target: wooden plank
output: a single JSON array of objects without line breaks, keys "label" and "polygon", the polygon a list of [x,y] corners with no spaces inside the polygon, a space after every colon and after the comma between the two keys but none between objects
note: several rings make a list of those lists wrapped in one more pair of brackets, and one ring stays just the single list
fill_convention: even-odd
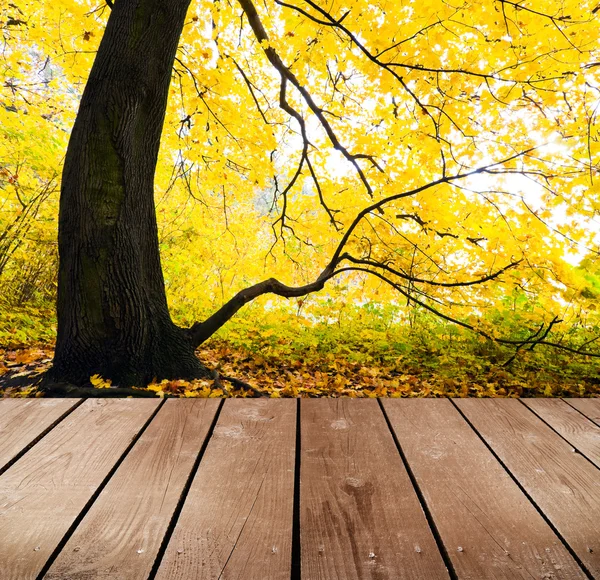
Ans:
[{"label": "wooden plank", "polygon": [[553,431],[516,399],[506,399],[470,400],[464,399],[456,402],[459,407],[522,486],[577,555],[593,576],[600,577],[600,472]]},{"label": "wooden plank", "polygon": [[300,518],[302,577],[312,579],[367,580],[436,578],[450,578],[411,482],[377,401],[373,400],[332,399],[308,400],[301,400],[301,449]]},{"label": "wooden plank", "polygon": [[80,399],[0,399],[4,402],[0,408],[0,473],[6,464],[12,460],[25,449],[56,421],[78,403]]},{"label": "wooden plank", "polygon": [[174,511],[220,403],[218,399],[171,399],[166,402],[113,476],[78,527],[44,578],[79,580],[94,578],[134,580],[148,577]]},{"label": "wooden plank", "polygon": [[191,580],[202,579],[281,580],[290,578],[295,453],[296,401],[269,399],[227,399],[187,498],[157,574],[156,579]]},{"label": "wooden plank", "polygon": [[91,497],[160,402],[156,400],[112,399],[94,399],[86,401],[57,426],[21,459],[7,470],[0,478],[0,556],[3,580],[22,580],[36,578],[52,553]]},{"label": "wooden plank", "polygon": [[[458,578],[475,580],[498,579],[584,579],[585,575],[559,539],[476,434],[447,399],[403,399],[399,400],[385,400],[383,404],[413,473],[424,497]],[[481,399],[472,401],[481,405]]]},{"label": "wooden plank", "polygon": [[600,427],[565,402],[560,399],[538,398],[520,400],[531,409],[572,445],[578,451],[600,468]]},{"label": "wooden plank", "polygon": [[600,426],[600,398],[566,398],[565,401],[566,402],[595,423]]}]

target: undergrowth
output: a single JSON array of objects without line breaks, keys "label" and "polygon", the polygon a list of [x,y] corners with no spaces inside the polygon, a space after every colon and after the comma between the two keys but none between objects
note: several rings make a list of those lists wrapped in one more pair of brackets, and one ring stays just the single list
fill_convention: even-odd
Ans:
[{"label": "undergrowth", "polygon": [[[332,322],[295,313],[253,307],[234,319],[199,349],[199,357],[218,373],[239,378],[267,396],[480,396],[600,396],[600,364],[598,360],[539,345],[531,350],[508,348],[421,313],[404,322],[394,320],[395,311],[364,305],[346,309],[345,315]],[[28,308],[2,312],[0,319],[0,376],[15,376],[17,371],[34,380],[50,366],[56,319],[51,310]],[[184,396],[215,396],[244,395],[243,390],[229,391],[218,381],[165,381],[151,387],[161,394]],[[5,395],[34,394],[25,388],[9,389]],[[109,387],[97,377],[95,384]]]}]

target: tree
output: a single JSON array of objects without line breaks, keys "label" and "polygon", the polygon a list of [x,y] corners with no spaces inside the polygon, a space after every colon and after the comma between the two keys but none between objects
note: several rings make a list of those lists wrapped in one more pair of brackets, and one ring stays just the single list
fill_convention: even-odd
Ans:
[{"label": "tree", "polygon": [[[58,335],[52,379],[80,384],[96,373],[123,385],[141,385],[153,379],[201,377],[207,373],[193,351],[248,302],[265,293],[294,298],[321,290],[330,279],[366,275],[396,291],[408,302],[484,335],[522,348],[545,342],[559,318],[553,315],[521,339],[499,337],[468,316],[454,315],[458,302],[487,301],[507,295],[506,285],[532,292],[540,282],[565,283],[563,246],[577,242],[589,250],[596,244],[592,230],[580,220],[559,224],[551,207],[570,211],[579,203],[578,215],[591,220],[596,213],[598,157],[597,8],[588,2],[516,3],[503,0],[481,3],[366,2],[334,3],[272,1],[256,7],[251,0],[234,3],[180,0],[109,1],[110,14],[82,98],[68,146],[61,187],[59,231]],[[292,261],[305,251],[322,267],[306,283],[291,287],[271,277],[242,290],[204,321],[182,329],[169,316],[159,253],[154,179],[171,84],[171,104],[179,115],[178,128],[163,139],[176,153],[177,176],[194,196],[188,177],[194,165],[202,166],[212,188],[225,182],[260,192],[271,205],[274,239]],[[320,218],[325,225],[309,235],[306,224]],[[91,33],[85,31],[80,42],[89,42]],[[245,124],[254,132],[244,136]]]},{"label": "tree", "polygon": [[84,92],[71,136],[64,167],[60,202],[59,243],[58,330],[53,377],[76,384],[87,381],[95,372],[126,386],[146,383],[154,378],[197,378],[204,372],[184,331],[173,325],[168,311],[159,254],[153,183],[173,63],[189,2],[180,0],[146,2],[117,2],[110,17]]}]

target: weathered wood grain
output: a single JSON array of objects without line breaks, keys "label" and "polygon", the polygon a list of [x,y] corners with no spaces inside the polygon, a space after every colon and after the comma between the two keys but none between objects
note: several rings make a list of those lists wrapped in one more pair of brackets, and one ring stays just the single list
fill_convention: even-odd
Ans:
[{"label": "weathered wood grain", "polygon": [[78,403],[80,399],[0,399],[3,403],[0,409],[0,473],[3,467],[40,436],[49,427]]},{"label": "weathered wood grain", "polygon": [[126,580],[147,579],[177,504],[220,403],[217,399],[169,399],[163,406],[115,473],[65,546],[45,577],[49,580],[75,580],[94,579]]},{"label": "weathered wood grain", "polygon": [[113,399],[93,399],[85,402],[59,424],[24,456],[0,477],[0,565],[3,580],[24,580],[36,577],[71,525],[125,450],[160,402],[155,400]]},{"label": "weathered wood grain", "polygon": [[579,411],[595,423],[600,426],[600,398],[567,398],[563,400]]},{"label": "weathered wood grain", "polygon": [[268,399],[228,399],[225,403],[157,573],[156,579],[215,580],[219,578],[226,580],[290,580],[296,423],[296,401]]},{"label": "weathered wood grain", "polygon": [[600,471],[579,454],[573,452],[572,447],[516,399],[490,399],[481,401],[465,399],[457,401],[458,406],[562,536],[594,577],[600,577]]},{"label": "weathered wood grain", "polygon": [[600,427],[565,402],[560,399],[552,399],[533,398],[520,400],[539,416],[572,445],[578,451],[600,468]]},{"label": "weathered wood grain", "polygon": [[[429,508],[458,578],[474,580],[501,579],[584,579],[584,573],[549,526],[463,418],[448,399],[404,399],[400,400],[385,400],[383,404],[413,473]],[[478,405],[484,401],[474,400]]]},{"label": "weathered wood grain", "polygon": [[300,520],[302,577],[314,580],[400,580],[449,578],[445,565],[377,400],[329,399],[301,400],[301,449]]},{"label": "weathered wood grain", "polygon": [[[448,577],[440,556],[416,499],[402,462],[376,401],[301,400],[302,427],[300,505],[302,579],[355,580]],[[260,400],[227,401],[159,570],[158,579],[284,580],[290,579],[296,401]],[[385,400],[384,404],[450,559],[456,578],[473,580],[534,578],[560,580],[585,578],[582,571],[548,525],[465,420],[448,400]],[[74,400],[4,400],[0,401],[0,452],[13,446],[17,454],[42,433],[49,431],[0,477],[0,579],[6,580],[35,578],[160,401],[153,400],[91,400],[69,413]],[[103,578],[134,580],[147,577],[219,401],[168,400],[120,465],[59,554],[46,578],[72,580]],[[593,439],[599,428],[583,416],[600,421],[594,399],[568,399],[568,403],[557,400],[492,401],[462,400],[455,402],[593,575],[598,578],[600,471],[582,456],[597,458]],[[39,403],[53,403],[51,413],[40,413]],[[533,410],[558,432],[559,436],[534,414]],[[54,404],[67,404],[59,414]]]}]

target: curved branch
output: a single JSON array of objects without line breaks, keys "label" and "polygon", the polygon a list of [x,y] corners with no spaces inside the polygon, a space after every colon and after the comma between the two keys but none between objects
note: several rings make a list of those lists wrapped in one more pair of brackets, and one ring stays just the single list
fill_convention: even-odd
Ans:
[{"label": "curved branch", "polygon": [[343,272],[360,271],[374,276],[378,278],[395,289],[408,299],[440,318],[469,330],[493,342],[509,346],[515,346],[517,351],[528,345],[531,351],[536,345],[543,345],[579,355],[600,358],[600,353],[596,353],[545,340],[550,331],[553,326],[561,321],[556,317],[550,322],[541,337],[537,338],[542,330],[544,325],[539,330],[523,340],[515,340],[499,338],[495,337],[472,325],[445,314],[425,302],[417,299],[398,284],[394,282],[382,274],[367,268],[359,267],[347,267],[336,270],[335,275]]},{"label": "curved branch", "polygon": [[205,341],[238,312],[247,303],[262,295],[269,293],[288,298],[304,296],[310,293],[321,290],[325,284],[335,273],[333,268],[327,267],[315,281],[304,286],[296,287],[287,286],[274,278],[268,279],[247,288],[238,293],[205,321],[196,323],[188,329],[188,334],[193,345],[196,348]]},{"label": "curved branch", "polygon": [[437,282],[433,280],[429,280],[415,277],[397,270],[384,263],[362,258],[358,259],[348,254],[344,254],[340,257],[356,264],[370,266],[375,268],[379,268],[407,281],[412,284],[416,283],[442,287],[464,287],[481,284],[495,279],[508,270],[520,264],[522,260],[513,261],[504,267],[486,276],[476,279],[464,282]]},{"label": "curved branch", "polygon": [[346,231],[334,253],[329,266],[333,268],[339,262],[343,249],[353,232],[365,216],[375,211],[380,211],[382,207],[394,201],[407,197],[412,196],[442,184],[451,184],[456,181],[478,174],[485,173],[490,173],[491,168],[500,166],[518,158],[527,155],[540,147],[532,147],[532,148],[522,151],[500,161],[468,171],[450,176],[444,175],[440,178],[411,190],[389,196],[378,201],[366,207],[358,213]]},{"label": "curved branch", "polygon": [[[268,279],[243,290],[237,294],[204,322],[197,322],[187,330],[192,345],[196,348],[205,341],[237,313],[245,304],[262,295],[269,293],[288,298],[304,296],[310,293],[321,290],[327,281],[337,275],[346,272],[362,272],[377,277],[414,303],[429,311],[439,318],[460,326],[496,343],[516,347],[515,353],[527,346],[531,350],[538,345],[543,345],[580,355],[600,358],[600,354],[575,348],[546,340],[553,326],[561,322],[556,316],[544,330],[544,325],[524,340],[505,339],[496,337],[475,326],[448,315],[435,308],[426,302],[415,297],[414,291],[406,289],[383,274],[363,266],[347,266],[336,270],[334,266],[328,265],[314,282],[303,286],[295,287],[288,286],[273,278]],[[512,264],[485,279],[489,280],[496,277],[514,265]],[[352,258],[345,254],[338,259],[337,263]],[[430,298],[426,293],[418,292],[425,298]],[[377,264],[385,270],[384,265]],[[508,362],[512,362],[514,355]],[[413,283],[410,278],[408,282]]]}]

